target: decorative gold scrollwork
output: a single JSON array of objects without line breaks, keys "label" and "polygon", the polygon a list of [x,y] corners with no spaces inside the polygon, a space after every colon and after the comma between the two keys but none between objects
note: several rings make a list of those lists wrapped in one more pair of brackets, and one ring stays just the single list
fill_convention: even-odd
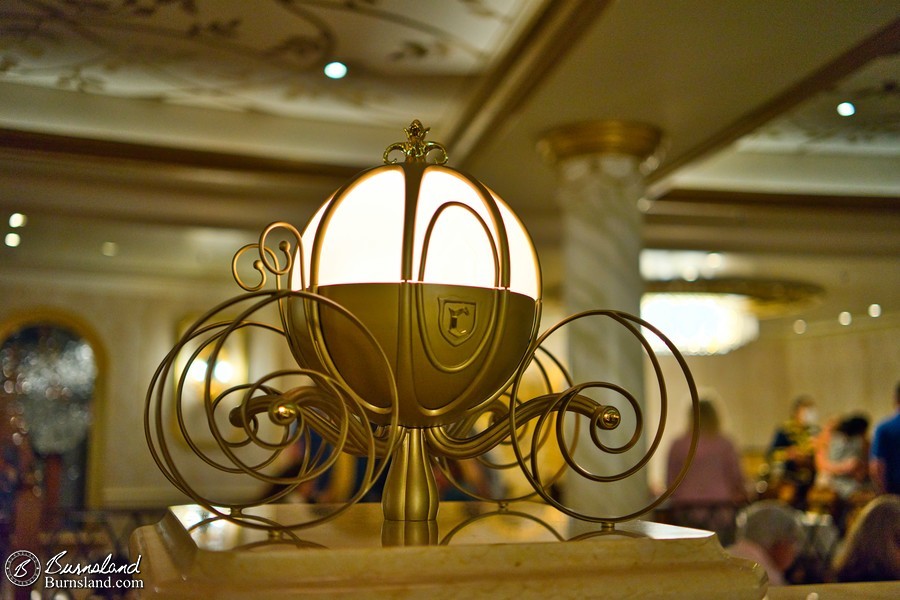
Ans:
[{"label": "decorative gold scrollwork", "polygon": [[[284,279],[291,274],[295,259],[299,261],[301,282],[305,281],[302,240],[300,232],[292,225],[285,222],[277,222],[269,225],[261,233],[258,243],[245,245],[236,252],[232,260],[232,275],[237,284],[246,291],[251,292],[259,291],[265,287],[268,281],[268,272],[276,276],[276,289],[281,290],[286,288]],[[252,263],[252,267],[259,275],[259,281],[255,285],[247,282],[241,275],[239,271],[239,264],[244,256],[254,251],[258,252],[258,257]],[[277,251],[268,245],[270,236],[277,230],[282,230],[286,232],[289,239],[283,239],[278,243]]]},{"label": "decorative gold scrollwork", "polygon": [[392,165],[398,161],[389,157],[393,151],[398,151],[404,154],[408,162],[426,162],[431,153],[436,151],[437,157],[433,159],[434,164],[444,165],[449,159],[446,149],[442,144],[431,141],[425,141],[425,136],[430,129],[424,126],[417,118],[404,130],[408,138],[406,142],[397,142],[388,146],[383,154],[383,163]]},{"label": "decorative gold scrollwork", "polygon": [[[389,362],[369,330],[354,316],[335,302],[308,291],[256,291],[231,298],[203,315],[185,333],[157,369],[147,393],[145,408],[145,434],[153,459],[172,484],[215,516],[252,528],[280,530],[304,528],[330,520],[361,499],[387,469],[388,459],[402,432],[397,422],[397,389],[392,384],[386,409],[371,405],[344,382],[325,372],[303,367],[272,372],[253,382],[239,382],[221,391],[213,392],[212,368],[205,368],[202,395],[205,423],[191,422],[185,418],[186,387],[202,352],[209,349],[209,365],[214,365],[228,337],[242,330],[286,336],[282,329],[270,324],[271,319],[252,319],[290,297],[318,305],[320,313],[327,311],[359,331],[361,343],[359,350],[374,367],[384,370],[386,380],[393,381]],[[362,477],[346,503],[316,514],[310,521],[274,524],[245,513],[244,509],[277,500],[332,470],[343,453],[361,458]],[[188,445],[196,459],[228,476],[266,484],[271,489],[258,498],[238,502],[194,485],[184,474],[189,461],[171,450],[176,438]],[[371,411],[387,410],[393,417],[384,427],[375,429],[370,426]],[[184,366],[176,367],[176,359],[185,347],[197,347]],[[298,450],[301,456],[288,471],[274,469]],[[212,436],[216,444],[210,448],[203,447],[194,438],[201,433]],[[173,415],[178,425],[174,432],[164,426]],[[221,316],[239,311],[239,315],[228,320]]]}]

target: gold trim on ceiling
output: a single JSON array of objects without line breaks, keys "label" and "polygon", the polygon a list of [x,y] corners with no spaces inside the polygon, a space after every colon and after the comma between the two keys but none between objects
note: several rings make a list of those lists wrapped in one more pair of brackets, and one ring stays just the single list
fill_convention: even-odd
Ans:
[{"label": "gold trim on ceiling", "polygon": [[547,132],[538,143],[538,151],[547,162],[551,164],[579,155],[611,153],[633,156],[642,161],[652,156],[658,149],[662,140],[662,133],[660,129],[650,124],[621,120],[601,120],[566,125]]}]

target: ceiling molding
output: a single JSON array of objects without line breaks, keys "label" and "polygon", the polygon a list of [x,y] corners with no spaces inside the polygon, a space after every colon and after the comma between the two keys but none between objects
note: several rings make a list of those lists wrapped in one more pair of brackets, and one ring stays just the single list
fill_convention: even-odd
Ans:
[{"label": "ceiling molding", "polygon": [[61,156],[73,158],[102,160],[112,163],[138,163],[175,166],[185,168],[205,169],[298,176],[344,180],[357,174],[366,167],[326,164],[280,159],[258,156],[197,150],[79,137],[33,132],[4,128],[0,128],[0,151]]},{"label": "ceiling molding", "polygon": [[644,240],[647,247],[658,248],[775,253],[805,253],[817,255],[890,256],[900,254],[900,240],[895,234],[900,225],[900,197],[839,195],[791,194],[694,189],[674,189],[653,202],[644,215]]},{"label": "ceiling molding", "polygon": [[613,2],[609,0],[561,0],[548,2],[546,8],[536,16],[528,30],[495,66],[458,115],[454,115],[448,122],[456,124],[443,141],[453,155],[455,163],[462,166],[478,148],[484,138],[493,135],[522,105],[575,43]]},{"label": "ceiling molding", "polygon": [[648,176],[648,183],[659,182],[686,165],[722,149],[808,99],[815,94],[824,90],[878,57],[900,53],[900,17],[853,48],[829,62],[772,99],[746,114],[711,137],[682,153],[675,159],[664,162],[658,169]]},{"label": "ceiling molding", "polygon": [[787,210],[806,209],[851,210],[855,212],[864,211],[881,211],[900,213],[900,196],[821,195],[813,194],[791,194],[698,189],[673,189],[656,199],[656,202],[669,203],[675,202],[691,204],[739,206],[749,208],[783,208]]}]

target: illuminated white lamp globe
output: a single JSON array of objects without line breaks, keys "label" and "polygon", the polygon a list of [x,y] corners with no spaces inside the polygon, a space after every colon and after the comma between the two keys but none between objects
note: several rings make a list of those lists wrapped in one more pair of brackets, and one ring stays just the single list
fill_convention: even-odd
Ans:
[{"label": "illuminated white lamp globe", "polygon": [[[728,353],[756,339],[759,332],[758,320],[752,312],[749,299],[745,296],[734,294],[688,293],[652,293],[644,295],[641,305],[641,317],[663,331],[681,353],[689,355],[711,355]],[[649,331],[645,331],[653,350],[659,353],[672,353],[664,343]]]},{"label": "illuminated white lamp globe", "polygon": [[[400,424],[410,427],[424,427],[452,422],[466,412],[497,398],[508,385],[537,333],[540,316],[541,281],[538,259],[527,230],[505,202],[476,180],[452,168],[426,161],[424,153],[401,162],[368,169],[335,193],[314,215],[302,233],[303,261],[296,261],[291,280],[291,289],[312,291],[345,306],[369,328],[388,357],[399,392]],[[389,398],[384,381],[376,378],[359,350],[367,345],[357,332],[321,311],[310,303],[292,301],[288,316],[295,358],[303,365],[327,367],[361,395],[381,407]],[[325,347],[329,356],[320,361],[315,354]]]}]

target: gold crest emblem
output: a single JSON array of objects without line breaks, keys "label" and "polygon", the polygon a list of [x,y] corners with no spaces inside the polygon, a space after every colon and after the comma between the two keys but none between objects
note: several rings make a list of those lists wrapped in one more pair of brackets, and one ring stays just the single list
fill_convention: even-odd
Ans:
[{"label": "gold crest emblem", "polygon": [[462,300],[454,298],[439,298],[440,316],[439,321],[441,334],[451,345],[458,346],[470,338],[474,332],[476,321],[476,302]]}]

